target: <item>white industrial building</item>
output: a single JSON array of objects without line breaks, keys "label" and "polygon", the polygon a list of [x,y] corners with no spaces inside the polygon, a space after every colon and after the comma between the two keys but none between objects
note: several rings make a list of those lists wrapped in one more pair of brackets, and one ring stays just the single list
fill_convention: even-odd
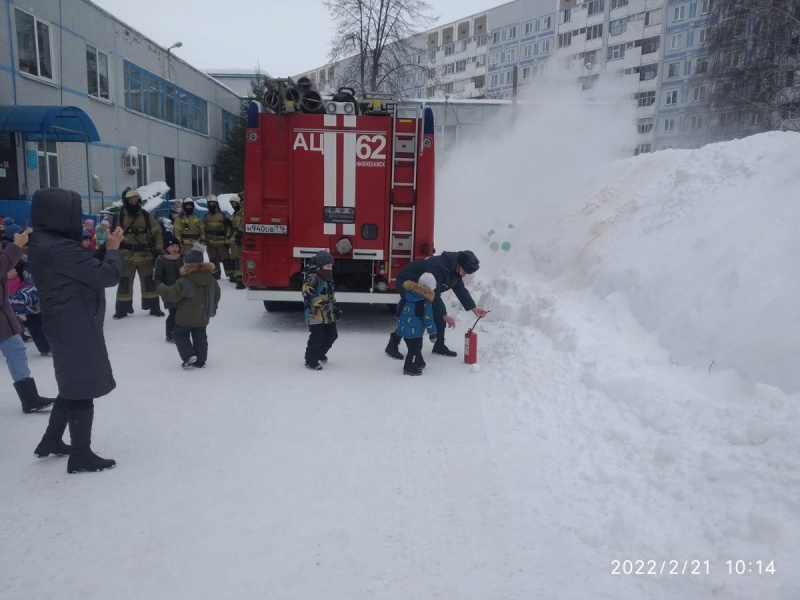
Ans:
[{"label": "white industrial building", "polygon": [[239,112],[242,100],[231,89],[178,58],[179,39],[154,42],[88,0],[27,0],[23,3],[5,0],[0,15],[0,118],[0,215],[14,215],[39,187],[61,186],[81,193],[86,211],[94,214],[118,198],[122,189],[160,180],[170,185],[172,197],[198,196],[217,191],[211,175],[218,148]]}]

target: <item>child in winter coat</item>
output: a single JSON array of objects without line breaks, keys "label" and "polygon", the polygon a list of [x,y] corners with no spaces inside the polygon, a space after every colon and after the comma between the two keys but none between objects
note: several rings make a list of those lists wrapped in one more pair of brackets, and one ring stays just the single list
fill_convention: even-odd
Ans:
[{"label": "child in winter coat", "polygon": [[[155,260],[153,280],[157,288],[161,284],[172,286],[177,282],[181,275],[180,271],[184,264],[184,260],[181,254],[181,245],[172,233],[166,233],[164,240],[164,253]],[[164,306],[168,311],[168,316],[166,320],[166,343],[175,343],[173,333],[177,309],[177,303],[164,300]]]},{"label": "child in winter coat", "polygon": [[98,228],[95,232],[98,247],[104,247],[105,245],[107,233],[110,226],[110,222],[104,219],[100,224]]},{"label": "child in winter coat", "polygon": [[98,246],[97,238],[94,226],[94,220],[90,219],[85,219],[83,228],[84,238],[86,238],[86,233],[88,232],[89,243],[89,247],[92,251],[97,250]]},{"label": "child in winter coat", "polygon": [[403,369],[404,375],[417,376],[422,375],[422,371],[426,365],[421,353],[423,342],[423,336],[426,330],[430,336],[430,340],[435,343],[437,330],[433,317],[432,301],[434,300],[437,283],[433,274],[426,272],[421,275],[418,282],[409,279],[402,284],[405,291],[405,301],[398,322],[396,334],[404,339],[408,350]]},{"label": "child in winter coat", "polygon": [[171,287],[161,283],[157,289],[159,295],[167,301],[176,303],[175,325],[172,332],[184,369],[199,368],[205,367],[207,361],[208,347],[206,328],[211,317],[215,316],[221,296],[220,287],[213,275],[215,265],[203,261],[205,247],[197,243],[184,257],[184,264],[180,269],[181,277]]},{"label": "child in winter coat", "polygon": [[51,349],[43,330],[40,309],[40,300],[37,289],[29,275],[24,270],[23,263],[19,263],[14,271],[8,271],[8,284],[9,302],[18,320],[27,328],[36,347],[42,356],[49,356]]},{"label": "child in winter coat", "polygon": [[335,287],[332,273],[334,260],[330,252],[323,250],[315,255],[306,271],[302,291],[306,321],[309,327],[310,333],[305,354],[305,368],[318,371],[323,369],[321,365],[328,362],[327,354],[338,336],[336,322],[341,316],[341,312],[335,302]]}]

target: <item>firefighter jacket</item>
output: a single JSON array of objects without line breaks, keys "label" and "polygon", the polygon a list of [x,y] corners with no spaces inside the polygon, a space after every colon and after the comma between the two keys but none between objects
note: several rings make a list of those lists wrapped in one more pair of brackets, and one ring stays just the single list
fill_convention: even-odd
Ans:
[{"label": "firefighter jacket", "polygon": [[320,272],[322,270],[317,266],[312,264],[307,270],[302,288],[302,294],[305,307],[305,316],[307,324],[312,325],[334,323],[338,318],[339,310],[335,304],[335,286],[333,280],[324,278]]},{"label": "firefighter jacket", "polygon": [[195,328],[207,326],[211,317],[215,316],[221,297],[221,289],[213,275],[214,267],[213,263],[192,263],[183,265],[180,270],[181,276],[173,286],[158,285],[158,293],[167,302],[173,302],[177,304],[175,324],[182,327]]},{"label": "firefighter jacket", "polygon": [[242,246],[242,238],[244,231],[244,210],[243,207],[234,212],[230,219],[232,232],[231,233],[233,241],[237,246]]},{"label": "firefighter jacket", "polygon": [[175,221],[173,225],[173,234],[180,243],[184,250],[188,250],[197,242],[205,244],[205,230],[203,222],[200,217],[194,214],[190,215],[181,214]]},{"label": "firefighter jacket", "polygon": [[212,246],[227,246],[229,242],[231,234],[231,220],[221,212],[213,213],[207,212],[203,219],[203,223],[205,230],[205,234],[207,245]]},{"label": "firefighter jacket", "polygon": [[151,262],[158,256],[163,245],[162,229],[153,216],[143,209],[133,216],[124,208],[116,215],[115,224],[111,227],[112,231],[115,225],[123,228],[124,238],[119,249],[127,261],[136,263]]},{"label": "firefighter jacket", "polygon": [[396,334],[407,339],[422,338],[426,331],[431,335],[438,333],[434,321],[432,303],[435,297],[434,291],[413,281],[409,280],[404,282],[405,298],[401,312],[398,318]]}]

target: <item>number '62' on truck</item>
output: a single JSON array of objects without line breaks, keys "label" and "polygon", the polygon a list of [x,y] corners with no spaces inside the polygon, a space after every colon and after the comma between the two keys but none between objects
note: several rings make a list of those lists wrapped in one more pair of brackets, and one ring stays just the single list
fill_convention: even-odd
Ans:
[{"label": "number '62' on truck", "polygon": [[304,270],[318,250],[329,250],[335,259],[334,271],[338,302],[393,304],[399,300],[394,283],[399,270],[409,262],[434,254],[434,128],[432,111],[419,104],[399,104],[385,98],[360,102],[323,101],[318,113],[297,112],[293,110],[268,111],[257,101],[249,106],[245,161],[244,234],[242,244],[242,273],[248,299],[263,301],[268,309],[282,307],[284,302],[299,302]]}]

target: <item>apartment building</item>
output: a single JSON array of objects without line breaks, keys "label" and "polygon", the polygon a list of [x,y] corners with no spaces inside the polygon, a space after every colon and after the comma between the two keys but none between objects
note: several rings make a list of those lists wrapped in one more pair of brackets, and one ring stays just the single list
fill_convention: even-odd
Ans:
[{"label": "apartment building", "polygon": [[40,187],[59,186],[75,190],[83,196],[85,211],[95,213],[118,198],[123,188],[161,180],[170,186],[173,197],[205,194],[217,191],[211,173],[218,149],[240,110],[241,101],[232,90],[178,58],[179,39],[154,42],[88,0],[25,0],[2,0],[0,31],[7,32],[0,44],[0,215],[13,214],[12,202],[26,201]]}]

